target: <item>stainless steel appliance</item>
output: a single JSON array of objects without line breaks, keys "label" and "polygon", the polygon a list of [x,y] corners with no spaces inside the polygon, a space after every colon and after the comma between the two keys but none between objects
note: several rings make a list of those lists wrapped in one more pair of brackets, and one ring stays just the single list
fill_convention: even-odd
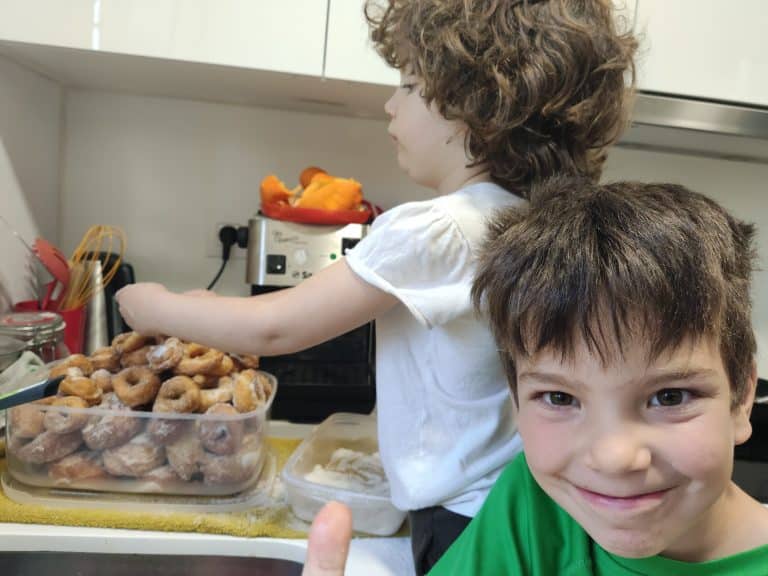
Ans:
[{"label": "stainless steel appliance", "polygon": [[[280,383],[279,390],[272,407],[272,418],[302,422],[320,422],[335,411],[369,413],[375,405],[375,340],[373,323],[369,323],[322,344],[297,353],[261,358],[260,364],[263,369],[274,374]],[[368,225],[354,224],[334,226],[301,224],[268,218],[259,214],[249,221],[249,231],[246,282],[251,285],[251,294],[256,295],[294,286],[323,268],[339,260],[366,235]]]}]

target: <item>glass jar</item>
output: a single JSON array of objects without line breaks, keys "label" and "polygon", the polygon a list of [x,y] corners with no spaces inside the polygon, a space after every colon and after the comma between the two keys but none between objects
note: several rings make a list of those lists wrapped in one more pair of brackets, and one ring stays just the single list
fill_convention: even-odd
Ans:
[{"label": "glass jar", "polygon": [[64,342],[64,334],[65,322],[59,314],[47,311],[38,311],[34,312],[14,312],[0,316],[0,335],[9,336],[23,341],[27,350],[34,352],[46,363],[69,356],[69,351]]}]

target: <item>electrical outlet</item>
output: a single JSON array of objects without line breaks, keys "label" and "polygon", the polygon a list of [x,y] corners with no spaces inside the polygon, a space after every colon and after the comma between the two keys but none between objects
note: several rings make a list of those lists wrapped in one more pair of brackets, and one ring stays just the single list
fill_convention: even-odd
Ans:
[{"label": "electrical outlet", "polygon": [[[217,222],[209,233],[206,244],[206,257],[221,259],[222,245],[219,236],[220,229],[226,226],[232,226],[236,229],[243,225],[235,222]],[[246,250],[241,248],[235,243],[230,250],[230,260],[242,260],[246,259]]]}]

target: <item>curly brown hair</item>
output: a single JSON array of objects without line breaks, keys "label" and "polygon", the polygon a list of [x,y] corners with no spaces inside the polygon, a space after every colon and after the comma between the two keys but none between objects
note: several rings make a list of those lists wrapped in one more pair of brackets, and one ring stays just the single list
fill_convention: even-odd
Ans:
[{"label": "curly brown hair", "polygon": [[577,342],[582,342],[605,363],[625,350],[634,336],[646,338],[650,358],[706,336],[715,337],[731,384],[733,408],[743,403],[748,391],[756,346],[751,320],[750,281],[756,255],[754,245],[755,227],[731,216],[713,200],[678,185],[626,182],[598,185],[586,179],[555,178],[533,188],[530,203],[525,207],[499,212],[491,224],[472,292],[475,307],[488,315],[512,390],[516,392],[515,358],[548,349],[572,359]]},{"label": "curly brown hair", "polygon": [[[598,180],[606,155],[605,149],[619,137],[627,122],[627,103],[636,78],[633,58],[637,44],[631,33],[619,34],[610,0],[389,0],[383,7],[378,0],[366,0],[365,11],[375,48],[390,65],[416,75],[424,82],[423,96],[429,105],[434,102],[445,119],[463,121],[468,128],[465,145],[471,166],[488,165],[492,180],[524,198],[532,184],[557,173],[580,174]],[[624,75],[632,79],[627,87]]]}]

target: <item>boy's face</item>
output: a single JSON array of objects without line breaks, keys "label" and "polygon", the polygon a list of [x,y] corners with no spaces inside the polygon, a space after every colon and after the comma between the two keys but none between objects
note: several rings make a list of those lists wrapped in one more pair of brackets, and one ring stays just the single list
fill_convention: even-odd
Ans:
[{"label": "boy's face", "polygon": [[433,105],[428,107],[422,96],[423,84],[419,78],[410,73],[402,72],[400,85],[385,104],[385,111],[390,117],[388,132],[396,144],[398,164],[416,183],[437,190],[442,193],[455,191],[466,171],[467,158],[464,146],[464,126],[459,122],[446,120]]},{"label": "boy's face", "polygon": [[519,425],[530,470],[541,487],[605,549],[623,557],[644,557],[658,554],[689,561],[704,556],[726,537],[731,509],[724,504],[735,489],[731,479],[734,445],[745,442],[751,433],[748,408],[753,395],[740,407],[732,411],[730,386],[716,341],[707,338],[692,346],[687,344],[650,362],[642,342],[629,342],[623,358],[619,355],[606,367],[581,344],[571,362],[548,350],[517,362]]}]

